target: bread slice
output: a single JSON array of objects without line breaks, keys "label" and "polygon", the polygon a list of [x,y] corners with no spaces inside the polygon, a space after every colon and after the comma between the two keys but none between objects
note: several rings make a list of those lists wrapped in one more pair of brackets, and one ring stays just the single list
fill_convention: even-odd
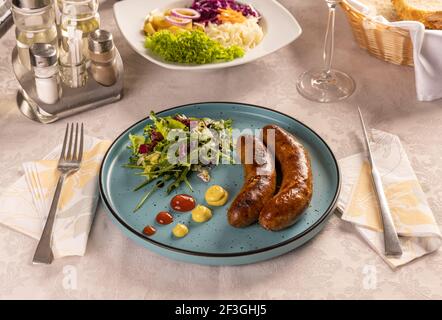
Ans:
[{"label": "bread slice", "polygon": [[395,8],[399,18],[402,20],[410,20],[419,21],[423,23],[427,28],[432,29],[442,29],[442,0],[391,0]]},{"label": "bread slice", "polygon": [[358,0],[358,1],[372,9],[376,9],[377,15],[380,15],[390,21],[395,21],[397,20],[397,16],[391,0]]}]

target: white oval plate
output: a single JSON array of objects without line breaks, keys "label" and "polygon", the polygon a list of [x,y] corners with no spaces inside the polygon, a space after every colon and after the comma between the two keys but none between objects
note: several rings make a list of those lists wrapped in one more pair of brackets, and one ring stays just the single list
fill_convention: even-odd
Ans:
[{"label": "white oval plate", "polygon": [[302,29],[296,20],[288,10],[275,0],[241,0],[240,2],[252,4],[261,14],[263,18],[260,23],[264,30],[265,35],[261,43],[257,46],[246,53],[244,57],[227,62],[216,63],[200,65],[190,65],[167,62],[152,53],[144,47],[144,36],[141,31],[145,17],[148,13],[157,8],[162,9],[177,7],[189,6],[193,0],[125,0],[114,4],[114,13],[118,27],[129,44],[135,51],[148,60],[158,65],[169,69],[190,71],[195,70],[204,70],[217,69],[235,66],[250,62],[265,56],[289,44],[300,36]]}]

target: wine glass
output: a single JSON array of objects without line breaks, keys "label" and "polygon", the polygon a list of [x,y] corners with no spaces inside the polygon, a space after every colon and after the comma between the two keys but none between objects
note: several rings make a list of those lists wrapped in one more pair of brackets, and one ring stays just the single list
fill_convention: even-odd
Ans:
[{"label": "wine glass", "polygon": [[329,102],[333,102],[347,98],[355,91],[355,84],[352,78],[344,72],[332,69],[332,64],[334,49],[334,40],[335,18],[336,6],[342,0],[325,0],[329,8],[329,12],[327,30],[325,37],[323,57],[324,61],[324,67],[307,71],[301,74],[297,82],[297,88],[299,93],[306,98],[313,101],[326,103]]}]

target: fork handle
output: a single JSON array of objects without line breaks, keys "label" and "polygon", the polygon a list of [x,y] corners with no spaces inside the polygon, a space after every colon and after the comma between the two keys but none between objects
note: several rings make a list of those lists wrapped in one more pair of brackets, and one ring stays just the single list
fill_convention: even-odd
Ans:
[{"label": "fork handle", "polygon": [[62,188],[62,186],[67,175],[66,173],[62,173],[59,178],[54,194],[52,202],[46,222],[39,242],[36,249],[33,259],[33,264],[50,264],[53,260],[53,253],[51,247],[51,242],[53,226],[55,219],[56,214],[59,200]]}]

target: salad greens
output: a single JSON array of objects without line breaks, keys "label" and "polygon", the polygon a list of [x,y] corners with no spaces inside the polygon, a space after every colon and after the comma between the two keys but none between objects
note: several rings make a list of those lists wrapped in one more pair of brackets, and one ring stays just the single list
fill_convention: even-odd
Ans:
[{"label": "salad greens", "polygon": [[145,178],[141,184],[135,187],[134,192],[154,183],[141,199],[135,208],[134,212],[140,209],[149,197],[156,191],[165,186],[168,194],[184,183],[192,190],[188,177],[192,172],[197,172],[198,177],[207,183],[210,179],[209,169],[221,163],[233,163],[232,120],[215,120],[208,118],[197,118],[181,115],[158,117],[153,112],[149,115],[153,123],[147,124],[142,135],[129,135],[131,155],[125,167],[139,170],[136,174]]},{"label": "salad greens", "polygon": [[218,42],[212,39],[203,31],[197,29],[191,30],[179,30],[175,32],[165,29],[154,33],[154,34],[146,37],[145,43],[145,47],[149,49],[153,52],[167,61],[190,64],[203,64],[224,61],[230,61],[240,57],[243,57],[245,53],[244,49],[238,46],[234,45],[226,48]]}]

